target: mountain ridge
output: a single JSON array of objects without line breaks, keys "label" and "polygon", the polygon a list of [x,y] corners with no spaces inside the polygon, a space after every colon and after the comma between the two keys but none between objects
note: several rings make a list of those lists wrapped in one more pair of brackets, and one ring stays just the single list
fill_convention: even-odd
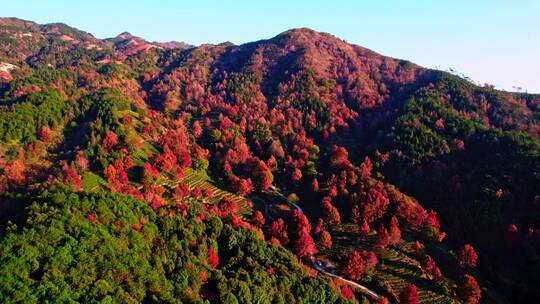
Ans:
[{"label": "mountain ridge", "polygon": [[[533,288],[540,280],[535,269],[540,251],[540,192],[540,95],[506,92],[476,85],[454,75],[382,55],[368,49],[307,28],[291,29],[271,38],[238,45],[229,42],[196,46],[150,42],[126,32],[105,40],[61,23],[43,25],[10,18],[0,20],[0,206],[0,240],[7,251],[0,251],[0,277],[10,284],[0,287],[0,295],[19,302],[24,299],[89,301],[105,297],[127,301],[198,301],[247,302],[262,296],[260,284],[273,300],[315,302],[325,297],[331,304],[378,300],[324,276],[335,273],[368,286],[393,302],[418,291],[423,303],[476,303],[482,293],[482,303],[535,302],[540,296]],[[109,249],[90,245],[96,242],[121,243],[123,254],[137,246],[137,263],[144,264],[145,273],[137,272],[129,260]],[[70,228],[50,233],[90,249],[91,257],[77,250],[78,245],[62,248],[49,235],[47,221]],[[78,272],[68,272],[76,256],[84,257],[95,276],[81,281]],[[78,289],[73,293],[57,287],[51,278]],[[321,271],[309,267],[314,256]],[[36,258],[20,253],[30,247]],[[262,259],[261,251],[280,261]],[[26,269],[19,276],[13,275],[18,266]],[[44,239],[42,243],[32,240],[35,234]],[[104,251],[114,263],[103,261]],[[290,203],[305,211],[296,213]],[[25,286],[20,294],[13,286]],[[111,266],[114,273],[101,272]]]}]

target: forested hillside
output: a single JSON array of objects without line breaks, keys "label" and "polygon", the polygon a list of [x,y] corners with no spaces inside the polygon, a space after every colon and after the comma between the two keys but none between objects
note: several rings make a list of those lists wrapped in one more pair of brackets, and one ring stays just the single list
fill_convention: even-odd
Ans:
[{"label": "forested hillside", "polygon": [[63,24],[40,25],[26,20],[0,18],[0,299],[6,303],[83,302],[142,303],[540,303],[540,95],[499,91],[489,86],[480,87],[445,72],[427,69],[403,60],[386,57],[328,34],[297,28],[270,39],[239,45],[228,44],[192,46],[181,42],[153,43],[127,33],[103,40]]}]

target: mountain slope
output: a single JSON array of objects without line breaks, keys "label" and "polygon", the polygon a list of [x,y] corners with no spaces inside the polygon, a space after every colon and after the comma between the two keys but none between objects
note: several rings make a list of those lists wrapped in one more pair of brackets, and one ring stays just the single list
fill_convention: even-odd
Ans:
[{"label": "mountain slope", "polygon": [[[408,283],[417,285],[422,302],[451,301],[471,302],[479,297],[468,275],[474,274],[483,290],[482,302],[534,302],[540,296],[537,291],[540,215],[538,204],[540,184],[539,95],[511,93],[474,85],[458,77],[385,56],[326,34],[303,28],[290,30],[270,39],[240,45],[226,44],[193,46],[151,43],[127,33],[104,41],[62,24],[41,25],[16,19],[0,19],[0,61],[2,67],[0,87],[0,189],[3,193],[1,227],[8,232],[0,240],[7,246],[21,235],[20,248],[32,245],[26,235],[43,231],[35,209],[43,208],[42,214],[61,212],[56,222],[62,226],[73,211],[78,221],[68,229],[80,229],[95,221],[95,213],[109,212],[87,204],[49,208],[49,191],[82,198],[105,195],[106,191],[118,192],[118,199],[146,208],[144,214],[157,226],[147,240],[161,256],[157,264],[148,250],[138,256],[160,272],[160,278],[127,278],[116,274],[91,279],[111,285],[137,300],[164,301],[170,297],[232,301],[221,297],[233,291],[242,293],[241,303],[259,297],[256,276],[274,291],[272,299],[294,301],[327,297],[331,302],[363,297],[360,292],[330,280],[301,264],[317,251],[342,275],[367,284],[395,302]],[[219,236],[200,234],[228,264],[208,269],[207,252],[198,254],[193,263],[208,270],[208,282],[180,266],[183,275],[166,265],[172,254],[167,239],[178,233],[167,218],[186,218],[188,230],[198,218],[202,223],[223,221],[245,241],[238,249]],[[27,268],[27,277],[10,278],[11,286],[52,289],[43,273],[51,264],[24,258],[4,269],[3,278],[19,263]],[[306,210],[307,218],[293,212],[270,195],[275,185]],[[471,242],[479,256],[476,268],[463,267],[461,248]],[[269,250],[286,252],[276,258],[287,267],[249,263]],[[117,283],[147,280],[166,287],[153,287],[138,295]],[[277,283],[288,272],[298,273],[298,280],[285,287]],[[113,296],[114,292],[93,295],[81,290],[79,300]],[[6,260],[21,253],[7,248],[0,256]],[[8,287],[0,292],[11,299],[22,299]],[[352,258],[363,270],[350,271]],[[121,239],[136,232],[119,229]],[[84,244],[87,236],[69,236]],[[176,292],[188,285],[192,294]],[[116,233],[110,224],[102,234]],[[189,261],[175,257],[175,266]],[[290,249],[300,257],[300,263],[289,254]],[[57,243],[46,244],[52,250],[59,250]],[[246,258],[249,270],[237,261]],[[99,273],[104,265],[91,265]],[[250,242],[263,246],[255,251]],[[60,191],[57,184],[70,185]]]}]

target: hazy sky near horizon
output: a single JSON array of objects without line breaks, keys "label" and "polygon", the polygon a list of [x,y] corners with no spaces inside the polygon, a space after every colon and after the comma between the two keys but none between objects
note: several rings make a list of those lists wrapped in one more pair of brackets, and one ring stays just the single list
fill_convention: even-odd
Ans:
[{"label": "hazy sky near horizon", "polygon": [[480,83],[488,83],[507,90],[518,87],[540,94],[540,0],[384,0],[363,1],[329,0],[275,0],[271,1],[245,0],[230,1],[218,0],[154,1],[122,0],[112,1],[102,0],[84,1],[50,0],[0,0],[0,16],[21,18],[41,23],[62,22],[93,34],[99,38],[113,37],[125,31],[152,41],[184,41],[191,44],[214,43],[229,41],[238,44],[272,37],[290,28],[308,27],[318,31],[328,32],[351,43],[358,44],[385,55],[408,60],[427,67],[445,70],[452,68]]}]

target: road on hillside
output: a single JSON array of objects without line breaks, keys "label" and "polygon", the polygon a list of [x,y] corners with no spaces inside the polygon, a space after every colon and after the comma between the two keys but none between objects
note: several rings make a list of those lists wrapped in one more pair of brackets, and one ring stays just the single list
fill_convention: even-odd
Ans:
[{"label": "road on hillside", "polygon": [[[382,297],[372,290],[365,286],[353,281],[349,280],[326,269],[325,263],[322,261],[317,259],[315,255],[310,255],[309,258],[314,268],[321,273],[328,276],[336,278],[345,283],[351,286],[355,287],[359,289],[364,293],[375,299]],[[289,201],[287,197],[280,192],[279,189],[274,186],[271,186],[271,190],[277,195],[284,199],[287,203],[291,205],[297,210],[304,214],[303,209],[295,203]],[[268,213],[268,208],[265,202],[265,212]]]}]

